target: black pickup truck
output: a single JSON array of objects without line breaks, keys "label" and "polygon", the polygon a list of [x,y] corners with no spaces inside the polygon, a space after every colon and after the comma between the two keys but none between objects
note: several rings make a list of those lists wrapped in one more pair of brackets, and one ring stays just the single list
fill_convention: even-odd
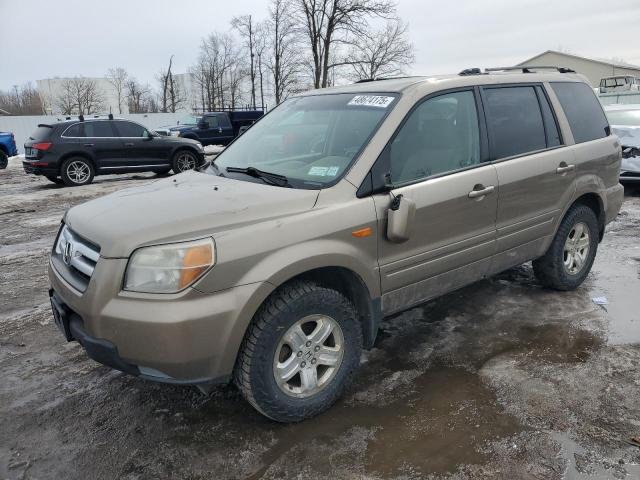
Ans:
[{"label": "black pickup truck", "polygon": [[264,110],[233,110],[231,111],[208,112],[201,115],[188,115],[173,126],[162,127],[156,130],[157,134],[168,136],[177,136],[197,140],[203,145],[227,145],[236,137],[243,132],[264,114]]}]

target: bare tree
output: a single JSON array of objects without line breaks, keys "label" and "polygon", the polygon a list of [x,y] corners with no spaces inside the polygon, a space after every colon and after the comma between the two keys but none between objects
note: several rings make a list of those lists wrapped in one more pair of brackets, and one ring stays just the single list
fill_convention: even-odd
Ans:
[{"label": "bare tree", "polygon": [[337,46],[353,37],[365,34],[368,28],[368,19],[374,16],[385,17],[394,13],[395,7],[391,0],[294,0],[304,23],[312,55],[312,71],[315,88],[325,88],[329,82],[329,69],[343,62],[331,62],[331,58],[337,58],[335,50]]},{"label": "bare tree", "polygon": [[118,105],[118,113],[121,114],[123,113],[122,109],[125,98],[125,93],[128,76],[128,74],[125,69],[120,67],[108,69],[107,77],[106,77],[109,82],[114,88],[116,94]]},{"label": "bare tree", "polygon": [[411,65],[414,61],[413,45],[406,37],[408,25],[399,19],[387,21],[384,29],[365,33],[356,37],[347,55],[345,62],[351,66],[353,71],[350,77],[355,80],[370,79],[382,77],[399,75],[404,73],[405,68]]},{"label": "bare tree", "polygon": [[37,89],[29,83],[20,86],[14,86],[11,90],[6,92],[0,91],[0,109],[8,112],[14,115],[39,115],[44,113],[44,105]]},{"label": "bare tree", "polygon": [[260,90],[260,104],[263,109],[265,106],[264,83],[264,71],[266,60],[268,54],[267,45],[267,26],[266,22],[258,23],[256,30],[255,45],[256,67]]},{"label": "bare tree", "polygon": [[72,114],[77,114],[81,115],[97,113],[104,107],[104,96],[96,81],[85,77],[77,77],[65,80],[62,84],[60,93],[56,98],[55,103],[62,113],[67,115]]},{"label": "bare tree", "polygon": [[155,99],[148,84],[146,85],[141,85],[135,78],[131,77],[126,81],[125,92],[124,92],[128,107],[129,113],[146,113],[158,111]]},{"label": "bare tree", "polygon": [[70,80],[67,80],[62,83],[61,87],[61,91],[56,97],[54,101],[56,106],[60,111],[64,115],[70,115],[77,112],[78,107],[76,102],[76,98],[74,94],[72,84]]},{"label": "bare tree", "polygon": [[272,0],[269,10],[269,16],[267,21],[268,35],[268,41],[271,53],[267,65],[273,79],[274,96],[276,104],[287,98],[298,82],[301,64],[299,48],[300,44],[299,31],[296,27],[296,21],[293,14],[293,6],[290,0]]},{"label": "bare tree", "polygon": [[165,113],[170,112],[175,113],[178,109],[182,107],[185,102],[185,94],[173,75],[172,69],[173,55],[171,55],[167,70],[161,71],[158,78],[161,86],[161,111]]},{"label": "bare tree", "polygon": [[249,54],[249,76],[251,84],[251,103],[254,109],[256,105],[256,73],[255,69],[256,61],[256,26],[252,19],[252,15],[243,15],[233,18],[231,26],[237,30],[244,41],[247,50]]}]

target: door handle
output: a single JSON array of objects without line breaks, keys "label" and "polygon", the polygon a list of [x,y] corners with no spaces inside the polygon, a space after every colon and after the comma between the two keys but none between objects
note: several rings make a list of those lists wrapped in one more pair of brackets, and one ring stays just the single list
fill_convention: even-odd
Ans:
[{"label": "door handle", "polygon": [[134,143],[132,142],[126,142],[125,141],[124,146],[130,147],[134,146]]},{"label": "door handle", "polygon": [[95,145],[92,143],[85,143],[84,146],[87,147],[92,147]]},{"label": "door handle", "polygon": [[484,187],[481,185],[479,185],[480,189],[475,189],[469,192],[468,195],[469,198],[478,198],[483,197],[494,192],[495,188],[495,186],[490,186]]},{"label": "door handle", "polygon": [[218,133],[222,133],[222,127],[218,127]]},{"label": "door handle", "polygon": [[575,165],[572,164],[568,165],[565,164],[558,167],[557,166],[556,173],[558,174],[562,174],[575,170]]}]

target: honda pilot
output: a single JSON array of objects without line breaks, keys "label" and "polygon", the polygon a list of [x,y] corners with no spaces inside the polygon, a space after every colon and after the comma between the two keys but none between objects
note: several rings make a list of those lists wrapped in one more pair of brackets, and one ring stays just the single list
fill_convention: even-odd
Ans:
[{"label": "honda pilot", "polygon": [[621,159],[620,141],[611,131],[599,102],[584,77],[565,70],[521,69],[487,73],[474,69],[458,75],[388,79],[308,92],[286,100],[230,145],[209,167],[107,195],[70,209],[64,217],[51,254],[49,273],[54,320],[67,340],[80,342],[91,359],[140,378],[207,389],[213,384],[234,382],[249,402],[264,415],[279,422],[297,422],[325,411],[340,397],[358,369],[362,350],[373,347],[380,323],[386,317],[530,260],[541,285],[564,292],[579,287],[588,275],[607,224],[616,218],[624,193],[618,181]]}]

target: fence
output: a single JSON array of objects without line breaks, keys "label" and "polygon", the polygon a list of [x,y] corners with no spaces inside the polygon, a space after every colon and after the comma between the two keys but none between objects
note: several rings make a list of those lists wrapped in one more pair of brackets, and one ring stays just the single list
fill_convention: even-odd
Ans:
[{"label": "fence", "polygon": [[[16,143],[19,153],[24,153],[24,143],[35,130],[38,124],[50,124],[60,120],[64,120],[65,116],[0,116],[0,131],[14,133]],[[117,114],[113,116],[119,118],[128,119],[141,124],[150,129],[155,129],[163,126],[174,125],[185,116],[184,112],[180,113],[159,113],[137,114]],[[92,118],[88,114],[85,119]]]}]

